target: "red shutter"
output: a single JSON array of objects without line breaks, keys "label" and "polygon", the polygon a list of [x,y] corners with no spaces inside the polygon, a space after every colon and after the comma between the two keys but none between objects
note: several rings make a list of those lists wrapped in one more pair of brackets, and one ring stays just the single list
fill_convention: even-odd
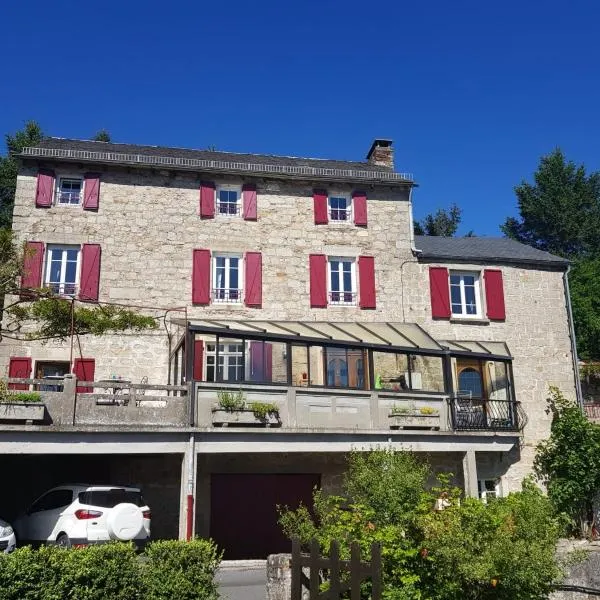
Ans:
[{"label": "red shutter", "polygon": [[358,260],[359,280],[359,307],[365,309],[375,309],[376,307],[375,269],[374,262],[374,257],[366,256],[360,256]]},{"label": "red shutter", "polygon": [[54,180],[55,176],[53,171],[45,170],[39,170],[37,178],[36,201],[36,207],[48,207],[52,206],[52,201],[54,185]]},{"label": "red shutter", "polygon": [[245,256],[245,305],[258,308],[262,307],[262,254],[258,252],[247,252]]},{"label": "red shutter", "polygon": [[327,192],[322,190],[314,190],[313,194],[314,206],[314,224],[327,224],[328,222]]},{"label": "red shutter", "polygon": [[[95,371],[95,359],[89,358],[74,358],[73,373],[75,374],[78,381],[94,381]],[[93,393],[93,387],[85,387],[77,386],[76,391],[79,393]]]},{"label": "red shutter", "polygon": [[193,372],[193,379],[197,381],[202,381],[203,377],[203,340],[194,340],[194,349]]},{"label": "red shutter", "polygon": [[252,184],[245,184],[242,189],[243,203],[243,218],[246,220],[257,220],[257,197],[256,186]]},{"label": "red shutter", "polygon": [[429,267],[430,290],[432,313],[432,318],[450,318],[451,314],[450,303],[448,269],[441,267]]},{"label": "red shutter", "polygon": [[192,297],[192,303],[197,304],[206,305],[210,304],[211,293],[210,292],[211,270],[211,255],[210,250],[202,249],[197,249],[193,251]]},{"label": "red shutter", "polygon": [[101,247],[97,244],[83,244],[81,254],[81,273],[80,280],[79,299],[83,301],[97,301],[99,296],[100,267],[101,259]]},{"label": "red shutter", "polygon": [[[41,242],[27,242],[25,245],[25,252],[23,266],[23,273],[21,277],[21,286],[22,290],[42,287],[42,276],[44,256],[44,244]],[[27,293],[21,293],[22,297],[26,297]]]},{"label": "red shutter", "polygon": [[84,193],[83,210],[98,210],[99,204],[100,174],[92,173],[85,174],[84,189]]},{"label": "red shutter", "polygon": [[362,192],[353,192],[353,199],[354,223],[358,226],[367,226],[367,200],[366,193]]},{"label": "red shutter", "polygon": [[215,208],[215,184],[211,182],[202,182],[200,190],[200,216],[203,218],[214,218]]},{"label": "red shutter", "polygon": [[325,255],[311,254],[309,258],[310,284],[310,305],[314,308],[327,308],[327,259]]},{"label": "red shutter", "polygon": [[[30,378],[32,366],[32,359],[29,357],[10,357],[8,378]],[[29,384],[9,384],[8,387],[13,390],[29,390]]]},{"label": "red shutter", "polygon": [[498,320],[505,320],[505,307],[502,272],[494,269],[485,269],[484,274],[485,290],[487,314],[489,319]]}]

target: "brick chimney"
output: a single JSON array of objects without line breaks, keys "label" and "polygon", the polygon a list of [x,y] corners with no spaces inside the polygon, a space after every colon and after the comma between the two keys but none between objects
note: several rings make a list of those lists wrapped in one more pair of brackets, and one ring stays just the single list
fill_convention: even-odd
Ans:
[{"label": "brick chimney", "polygon": [[394,167],[394,152],[392,147],[393,141],[388,139],[375,139],[372,144],[366,158],[372,165],[393,169]]}]

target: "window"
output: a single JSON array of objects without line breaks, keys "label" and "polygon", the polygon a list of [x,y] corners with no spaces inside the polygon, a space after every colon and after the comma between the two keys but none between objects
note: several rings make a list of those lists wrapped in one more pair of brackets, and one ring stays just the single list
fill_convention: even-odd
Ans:
[{"label": "window", "polygon": [[482,379],[480,371],[472,367],[467,367],[460,371],[458,378],[459,395],[467,395],[473,398],[483,398],[483,390]]},{"label": "window", "polygon": [[336,387],[360,389],[365,389],[365,358],[364,351],[360,350],[341,348],[326,348],[327,382],[327,386],[332,387]]},{"label": "window", "polygon": [[478,486],[479,498],[485,502],[490,498],[496,498],[501,497],[501,483],[499,479],[486,479],[482,480],[478,480]]},{"label": "window", "polygon": [[242,381],[245,379],[244,366],[244,344],[242,340],[219,340],[219,344],[211,343],[206,343],[206,381]]},{"label": "window", "polygon": [[475,272],[450,272],[451,309],[452,316],[474,318],[481,317],[481,301],[480,292],[479,273]]},{"label": "window", "polygon": [[79,502],[83,504],[104,508],[113,508],[122,503],[134,504],[136,506],[141,507],[145,506],[145,502],[140,491],[130,490],[119,488],[115,488],[107,490],[89,490],[84,492],[80,492],[78,496]]},{"label": "window", "polygon": [[57,192],[56,205],[79,205],[81,201],[81,196],[83,184],[82,180],[77,178],[60,178],[57,188]]},{"label": "window", "polygon": [[46,265],[44,285],[57,294],[72,296],[76,294],[78,285],[78,279],[80,255],[80,250],[78,246],[68,246],[48,245],[47,250]]},{"label": "window", "polygon": [[241,211],[241,188],[237,186],[218,186],[216,192],[216,206],[218,215],[229,217],[239,215]]},{"label": "window", "polygon": [[329,294],[331,304],[344,305],[355,305],[357,295],[355,259],[347,258],[329,258]]},{"label": "window", "polygon": [[216,254],[213,258],[213,298],[215,302],[224,302],[237,303],[241,302],[242,296],[242,289],[240,288],[241,276],[241,268],[242,260],[241,256],[235,255],[220,255]]},{"label": "window", "polygon": [[331,195],[328,200],[329,216],[331,221],[343,222],[347,222],[351,221],[351,203],[349,197],[338,195]]},{"label": "window", "polygon": [[32,513],[60,508],[67,506],[73,502],[73,491],[66,489],[60,489],[58,490],[54,490],[47,493],[38,499],[29,509],[28,513]]},{"label": "window", "polygon": [[63,390],[63,377],[70,372],[70,362],[51,362],[39,361],[36,362],[35,375],[37,379],[44,379],[48,380],[48,384],[39,385],[38,389],[41,391],[54,391],[59,392]]}]

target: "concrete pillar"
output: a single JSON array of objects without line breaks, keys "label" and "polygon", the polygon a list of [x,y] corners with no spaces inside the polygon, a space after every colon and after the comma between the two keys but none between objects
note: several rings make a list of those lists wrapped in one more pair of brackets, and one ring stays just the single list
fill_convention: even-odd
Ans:
[{"label": "concrete pillar", "polygon": [[77,377],[73,374],[65,374],[63,382],[63,406],[71,406],[72,416],[72,425],[76,425],[76,406],[77,396],[76,392],[77,382]]},{"label": "concrete pillar", "polygon": [[[191,510],[192,528],[192,536],[195,535],[195,511],[197,480],[197,458],[195,448],[195,441],[194,434],[190,434],[190,442],[182,458],[180,488],[179,536],[179,539],[185,540],[187,535],[188,521],[188,511]],[[188,499],[191,495],[191,500]]]},{"label": "concrete pillar", "polygon": [[463,460],[464,485],[465,489],[465,495],[468,497],[478,498],[478,483],[476,459],[476,454],[474,450],[467,450],[464,455]]}]

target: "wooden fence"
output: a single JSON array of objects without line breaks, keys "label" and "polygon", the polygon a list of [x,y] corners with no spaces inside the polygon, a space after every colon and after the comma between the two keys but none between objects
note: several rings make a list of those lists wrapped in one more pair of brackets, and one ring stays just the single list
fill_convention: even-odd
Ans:
[{"label": "wooden fence", "polygon": [[[328,558],[321,556],[318,542],[314,538],[311,542],[309,554],[302,553],[299,539],[293,539],[292,544],[291,577],[291,600],[303,600],[303,587],[308,590],[310,600],[339,600],[345,592],[350,591],[350,600],[361,600],[361,584],[365,581],[371,579],[371,600],[381,600],[382,594],[382,575],[381,548],[379,544],[374,543],[371,548],[370,562],[362,561],[358,542],[351,543],[351,560],[341,560],[338,541],[332,541]],[[322,580],[328,583],[328,589],[324,591],[320,590]],[[303,572],[303,568],[309,568],[309,577]]]}]

